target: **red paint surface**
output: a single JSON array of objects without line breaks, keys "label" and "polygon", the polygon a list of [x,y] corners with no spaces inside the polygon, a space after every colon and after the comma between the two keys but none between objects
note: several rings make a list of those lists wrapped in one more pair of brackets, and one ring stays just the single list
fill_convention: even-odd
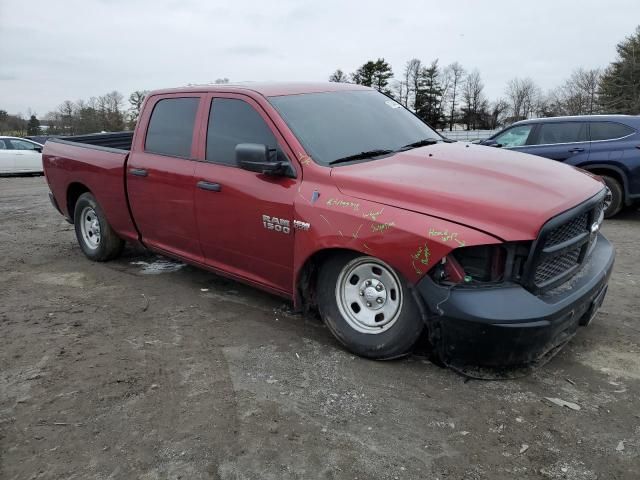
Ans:
[{"label": "red paint surface", "polygon": [[[47,179],[63,213],[67,213],[67,191],[73,183],[82,184],[94,194],[116,232],[127,240],[140,241],[150,248],[294,299],[300,270],[312,255],[326,249],[348,249],[383,259],[414,283],[448,252],[461,246],[497,243],[503,240],[532,240],[549,218],[582,202],[603,188],[598,181],[568,166],[540,158],[486,147],[446,144],[425,147],[373,161],[331,168],[315,164],[264,96],[363,88],[345,84],[248,84],[244,87],[220,86],[153,92],[146,100],[129,155],[55,143],[46,143],[43,158]],[[297,171],[297,178],[274,178],[203,161],[210,100],[215,97],[241,98],[251,104],[270,126]],[[152,105],[161,98],[187,94],[201,97],[191,160],[144,153],[144,139]],[[291,220],[291,234],[264,229],[262,215]],[[221,192],[208,192],[195,187],[200,179],[221,184]],[[125,173],[131,167],[148,169],[148,177],[135,177]],[[293,219],[311,224],[310,231],[293,230]]]}]

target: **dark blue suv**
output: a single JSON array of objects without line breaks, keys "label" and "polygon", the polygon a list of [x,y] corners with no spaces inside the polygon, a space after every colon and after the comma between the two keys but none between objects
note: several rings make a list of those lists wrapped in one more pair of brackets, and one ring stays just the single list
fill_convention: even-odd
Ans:
[{"label": "dark blue suv", "polygon": [[614,115],[594,115],[588,116],[543,118],[518,122],[499,132],[480,144],[506,148],[565,162],[601,176],[611,191],[610,202],[604,216],[611,217],[617,213],[625,206],[640,201],[640,116]]}]

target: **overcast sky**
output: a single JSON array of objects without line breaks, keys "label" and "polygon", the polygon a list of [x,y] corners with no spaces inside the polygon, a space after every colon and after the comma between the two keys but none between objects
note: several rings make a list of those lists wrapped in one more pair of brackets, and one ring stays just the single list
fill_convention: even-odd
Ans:
[{"label": "overcast sky", "polygon": [[33,111],[42,116],[64,101],[100,95],[116,89],[128,96],[131,91],[209,82],[223,76],[235,81],[260,80],[298,80],[323,81],[338,67],[350,73],[367,60],[384,56],[399,77],[407,60],[415,57],[427,62],[438,57],[442,66],[457,60],[468,70],[478,68],[484,81],[486,95],[492,100],[502,95],[507,81],[514,77],[531,77],[545,90],[559,85],[576,67],[604,67],[615,58],[615,45],[633,32],[640,21],[640,0],[548,0],[524,1],[503,0],[479,1],[373,0],[359,1],[337,0],[226,0],[0,0],[0,108],[13,113]]}]

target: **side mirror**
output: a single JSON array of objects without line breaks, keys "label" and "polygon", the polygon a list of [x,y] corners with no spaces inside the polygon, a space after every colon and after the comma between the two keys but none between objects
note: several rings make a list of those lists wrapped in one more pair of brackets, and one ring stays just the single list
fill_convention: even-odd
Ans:
[{"label": "side mirror", "polygon": [[243,169],[250,171],[267,175],[284,175],[287,170],[287,166],[284,162],[278,161],[271,161],[270,157],[268,145],[259,144],[243,143],[236,145],[235,149],[236,161],[238,166]]},{"label": "side mirror", "polygon": [[36,146],[35,145],[34,150],[40,153],[42,153],[43,149],[44,148],[40,146]]}]

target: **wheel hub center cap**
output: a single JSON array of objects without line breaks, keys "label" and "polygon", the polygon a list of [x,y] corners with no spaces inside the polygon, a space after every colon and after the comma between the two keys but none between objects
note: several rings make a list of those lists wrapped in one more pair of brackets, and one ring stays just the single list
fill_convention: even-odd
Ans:
[{"label": "wheel hub center cap", "polygon": [[370,302],[375,302],[378,292],[372,287],[367,287],[365,290],[365,299]]},{"label": "wheel hub center cap", "polygon": [[378,310],[385,306],[387,298],[387,293],[383,283],[376,279],[369,279],[362,283],[360,293],[368,310]]}]

